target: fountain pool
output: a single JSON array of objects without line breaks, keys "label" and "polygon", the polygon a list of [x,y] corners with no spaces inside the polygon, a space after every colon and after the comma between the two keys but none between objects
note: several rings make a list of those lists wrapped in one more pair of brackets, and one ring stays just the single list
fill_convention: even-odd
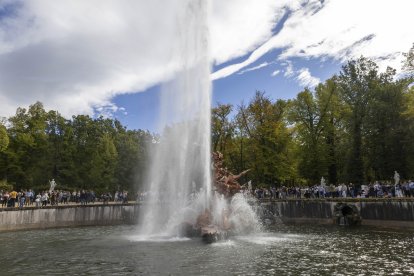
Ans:
[{"label": "fountain pool", "polygon": [[317,226],[313,227],[289,226],[280,225],[270,229],[264,234],[257,234],[250,236],[235,236],[230,240],[207,245],[202,243],[199,238],[172,238],[144,240],[137,236],[135,226],[93,227],[57,229],[0,233],[0,263],[1,271],[13,275],[31,275],[35,274],[50,275],[173,275],[389,275],[408,275],[414,273],[411,261],[414,254],[414,237],[412,232],[393,231],[362,227],[347,229],[335,226],[329,227]]}]

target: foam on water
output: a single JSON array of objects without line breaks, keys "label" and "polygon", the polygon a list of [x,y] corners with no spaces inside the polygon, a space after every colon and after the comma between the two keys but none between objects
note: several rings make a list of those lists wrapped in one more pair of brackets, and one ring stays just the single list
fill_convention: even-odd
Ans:
[{"label": "foam on water", "polygon": [[137,235],[134,235],[130,236],[125,236],[126,239],[130,241],[139,242],[183,242],[191,240],[189,239],[191,238],[183,237],[179,237],[159,236],[151,236]]},{"label": "foam on water", "polygon": [[276,244],[289,241],[289,242],[293,242],[302,240],[303,236],[298,235],[280,234],[275,235],[275,234],[270,235],[263,233],[259,234],[250,235],[242,236],[237,236],[236,239],[244,242],[256,244],[261,245],[269,245]]},{"label": "foam on water", "polygon": [[257,233],[261,233],[263,231],[261,223],[259,223],[259,219],[256,213],[253,209],[251,204],[249,204],[249,200],[254,200],[252,197],[239,193],[234,195],[230,203],[230,207],[232,211],[230,218],[230,221],[234,227],[235,234]]},{"label": "foam on water", "polygon": [[236,246],[236,241],[232,240],[227,240],[223,241],[217,242],[211,244],[212,247],[232,247]]}]

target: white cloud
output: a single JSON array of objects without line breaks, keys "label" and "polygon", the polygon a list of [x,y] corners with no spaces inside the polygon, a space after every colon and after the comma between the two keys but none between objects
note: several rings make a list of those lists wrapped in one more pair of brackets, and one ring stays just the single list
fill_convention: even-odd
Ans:
[{"label": "white cloud", "polygon": [[[301,87],[314,87],[318,84],[320,83],[320,79],[316,77],[312,76],[308,68],[302,68],[296,71],[293,65],[293,64],[290,60],[286,60],[280,65],[285,66],[284,73],[284,77],[289,78],[294,78],[298,83]],[[277,69],[278,73],[276,75],[280,72]]]},{"label": "white cloud", "polygon": [[265,62],[263,63],[262,63],[256,66],[248,68],[239,72],[238,74],[245,74],[243,73],[254,71],[268,66],[274,62],[268,63],[270,62]]},{"label": "white cloud", "polygon": [[301,68],[297,73],[296,79],[302,87],[314,87],[320,83],[320,79],[312,76],[308,68]]},{"label": "white cloud", "polygon": [[[67,0],[63,1],[45,0],[0,0],[0,116],[10,116],[18,106],[26,106],[38,100],[43,102],[46,108],[58,109],[65,116],[79,113],[92,114],[101,107],[112,112],[114,105],[111,101],[115,95],[142,91],[153,85],[169,80],[181,66],[180,54],[185,54],[176,41],[183,31],[177,25],[187,26],[182,8],[185,3],[194,3],[194,0],[126,0],[122,1],[100,0]],[[230,65],[212,74],[212,79],[224,78],[251,65],[268,52],[278,48],[284,50],[279,58],[285,60],[292,57],[331,57],[341,60],[362,55],[377,59],[381,64],[390,64],[399,69],[402,51],[407,51],[411,46],[414,34],[412,11],[414,2],[410,0],[360,1],[356,0],[340,1],[327,0],[322,3],[315,0],[212,0],[212,13],[210,19],[211,55],[216,64],[227,62],[234,58],[250,54],[243,62]],[[278,34],[272,35],[272,31],[289,10],[289,16]],[[283,74],[288,77],[296,76],[288,62]]]},{"label": "white cloud", "polygon": [[283,65],[287,66],[285,68],[284,76],[288,78],[292,77],[294,75],[294,71],[292,62],[288,60],[281,65]]},{"label": "white cloud", "polygon": [[119,112],[123,114],[125,113],[125,108],[123,107],[119,107],[116,105],[112,103],[108,103],[107,105],[101,105],[95,108],[95,112],[97,116],[101,116],[105,118],[113,118],[115,113]]},{"label": "white cloud", "polygon": [[220,64],[234,58],[247,54],[269,39],[272,35],[272,30],[275,25],[283,16],[288,8],[297,8],[304,0],[232,0],[214,0],[212,16],[210,28],[211,32],[212,50],[212,56],[216,63]]},{"label": "white cloud", "polygon": [[385,0],[381,1],[367,0],[363,1],[355,0],[342,1],[328,0],[324,1],[310,0],[303,7],[293,10],[280,32],[272,37],[251,53],[247,59],[242,62],[230,65],[214,73],[212,78],[217,79],[231,75],[254,62],[270,51],[277,49],[285,49],[279,59],[298,57],[308,58],[312,57],[323,58],[330,57],[342,61],[363,55],[373,59],[379,64],[381,70],[388,65],[400,70],[402,57],[401,52],[408,51],[412,44],[414,36],[414,20],[412,13],[414,9],[414,2],[410,0]]},{"label": "white cloud", "polygon": [[[169,80],[182,65],[181,55],[185,54],[177,41],[177,37],[188,31],[188,18],[183,7],[186,3],[197,4],[194,0],[153,0],[149,1],[137,0],[114,1],[106,0],[68,0],[64,1],[44,0],[2,0],[0,4],[0,116],[11,116],[18,106],[27,106],[37,101],[43,102],[46,108],[58,109],[65,117],[76,113],[93,114],[100,107],[109,112],[113,109],[104,107],[113,106],[111,101],[115,95],[142,91],[151,86]],[[283,14],[281,7],[290,1],[257,0],[212,0],[212,13],[210,19],[211,52],[213,60],[217,63],[221,63],[249,52],[271,37],[274,24]]]},{"label": "white cloud", "polygon": [[280,72],[280,70],[276,70],[272,72],[271,76],[273,77],[277,76]]},{"label": "white cloud", "polygon": [[[8,6],[10,16],[2,16],[0,27],[0,83],[1,115],[11,115],[17,106],[26,106],[38,100],[43,102],[46,108],[58,109],[65,116],[78,113],[92,114],[97,107],[112,106],[111,99],[118,94],[142,90],[156,83],[167,79],[177,68],[177,61],[172,58],[171,49],[164,45],[173,47],[174,29],[174,12],[176,8],[173,1],[130,1],[121,3],[117,1],[50,1],[35,0],[31,1],[1,1],[1,7]],[[162,14],[164,21],[153,15],[158,14],[161,5],[171,13]]]}]

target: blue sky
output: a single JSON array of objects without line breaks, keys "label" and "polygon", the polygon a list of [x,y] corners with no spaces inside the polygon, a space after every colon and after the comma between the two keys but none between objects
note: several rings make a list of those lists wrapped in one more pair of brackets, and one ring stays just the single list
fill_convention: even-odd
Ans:
[{"label": "blue sky", "polygon": [[[274,64],[241,74],[234,74],[228,77],[213,81],[212,92],[212,103],[214,107],[217,103],[226,104],[231,104],[235,107],[243,101],[246,103],[253,97],[256,91],[263,91],[274,100],[279,99],[290,99],[295,97],[297,93],[305,89],[293,78],[284,77],[284,67],[276,62]],[[162,91],[161,85],[156,85],[143,92],[116,96],[113,100],[116,105],[126,108],[115,113],[114,116],[130,129],[141,129],[153,131],[159,131],[156,126],[159,113],[159,102]],[[293,59],[291,63],[300,68],[307,67],[313,72],[315,77],[323,81],[338,73],[341,68],[341,62],[333,60],[323,61],[319,58],[309,60]],[[270,52],[251,66],[252,68],[259,65],[268,60],[273,60],[278,56],[276,53]],[[272,77],[272,73],[277,70],[281,72],[277,75]]]},{"label": "blue sky", "polygon": [[414,40],[414,19],[412,15],[414,0],[260,0],[205,0],[211,3],[205,22],[188,22],[188,13],[194,0],[126,0],[120,1],[90,0],[86,1],[78,0],[0,0],[0,116],[8,117],[14,114],[17,107],[27,107],[37,101],[41,101],[47,109],[57,110],[68,119],[75,114],[84,114],[117,118],[130,129],[146,129],[157,132],[156,123],[159,112],[159,99],[163,84],[173,80],[183,66],[182,38],[185,32],[190,37],[195,35],[188,26],[195,23],[208,30],[212,71],[213,105],[217,102],[238,105],[241,101],[248,102],[257,90],[264,91],[273,99],[285,99],[292,98],[305,87],[313,87],[338,72],[344,62],[362,55],[376,61],[381,71],[390,65],[399,72],[401,68],[402,54],[410,49]]},{"label": "blue sky", "polygon": [[[235,107],[243,101],[246,103],[253,97],[256,91],[264,91],[268,96],[274,100],[279,99],[290,99],[295,97],[297,93],[303,90],[305,86],[301,85],[294,77],[289,77],[283,76],[286,70],[284,66],[280,64],[284,61],[275,61],[280,51],[272,51],[247,68],[253,68],[267,61],[274,61],[271,65],[240,74],[240,72],[227,77],[213,81],[212,92],[212,103],[214,107],[217,103],[226,104],[231,104]],[[143,129],[153,131],[160,131],[156,128],[159,111],[159,107],[158,103],[162,92],[161,86],[157,85],[152,87],[144,92],[118,96],[114,98],[114,103],[118,106],[124,107],[127,114],[124,114],[124,110],[115,113],[115,117],[124,123],[129,129]],[[313,74],[313,76],[323,81],[338,73],[341,69],[342,63],[336,60],[323,60],[319,58],[307,59],[296,58],[291,60],[294,67],[301,68],[308,68]],[[225,67],[225,64],[212,69],[214,70]],[[276,70],[281,71],[275,76],[271,75]],[[232,61],[244,60],[245,56]]]}]

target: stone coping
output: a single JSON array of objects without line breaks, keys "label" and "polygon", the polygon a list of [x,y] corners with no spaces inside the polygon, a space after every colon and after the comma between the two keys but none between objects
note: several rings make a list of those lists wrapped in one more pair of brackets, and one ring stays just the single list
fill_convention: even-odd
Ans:
[{"label": "stone coping", "polygon": [[409,197],[411,198],[307,198],[309,199],[303,198],[297,198],[275,199],[257,199],[261,202],[288,202],[292,201],[317,202],[352,202],[356,203],[363,202],[373,202],[371,203],[380,202],[414,202],[414,197]]},{"label": "stone coping", "polygon": [[[409,198],[311,198],[307,199],[305,198],[297,199],[299,198],[276,199],[258,199],[258,201],[262,203],[283,202],[337,202],[360,203],[379,203],[384,202],[388,203],[393,202],[414,202],[414,196]],[[22,208],[16,207],[0,207],[0,212],[7,211],[16,211],[38,209],[52,209],[75,208],[95,207],[116,206],[132,206],[144,204],[147,202],[140,202],[130,201],[127,203],[117,203],[111,202],[108,204],[98,203],[94,203],[86,205],[76,204],[62,204],[54,206],[49,205],[41,207],[31,206],[26,206]]]},{"label": "stone coping", "polygon": [[93,207],[122,206],[134,206],[142,204],[138,202],[118,203],[114,203],[112,202],[108,204],[98,203],[96,203],[84,205],[78,204],[63,204],[52,206],[50,205],[41,207],[31,206],[26,206],[22,208],[16,207],[6,207],[0,208],[0,212],[29,210],[40,209],[55,209],[76,208],[82,208]]}]

